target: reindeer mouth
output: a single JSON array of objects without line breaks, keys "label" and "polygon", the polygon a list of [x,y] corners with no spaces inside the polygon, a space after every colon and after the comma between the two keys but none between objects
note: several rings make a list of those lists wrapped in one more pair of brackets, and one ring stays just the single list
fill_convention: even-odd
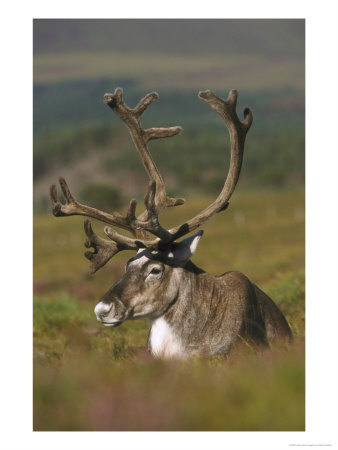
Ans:
[{"label": "reindeer mouth", "polygon": [[117,327],[123,323],[123,321],[116,321],[114,322],[101,322],[104,326],[109,327]]}]

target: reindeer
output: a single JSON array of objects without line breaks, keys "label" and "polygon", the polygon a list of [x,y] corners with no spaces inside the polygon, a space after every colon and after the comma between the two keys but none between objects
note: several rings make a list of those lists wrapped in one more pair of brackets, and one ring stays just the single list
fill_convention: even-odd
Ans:
[{"label": "reindeer", "polygon": [[59,181],[66,203],[62,204],[58,201],[56,185],[52,185],[50,191],[54,216],[84,215],[131,232],[133,237],[127,237],[107,226],[103,229],[109,240],[102,238],[94,233],[90,221],[86,219],[84,225],[86,236],[85,247],[94,249],[84,254],[90,261],[90,272],[94,273],[111,259],[118,251],[133,250],[138,253],[127,262],[125,274],[108,291],[97,304],[94,310],[97,320],[107,327],[117,327],[127,320],[149,318],[151,326],[148,341],[148,349],[153,356],[164,359],[174,358],[183,359],[199,356],[225,355],[240,342],[268,346],[282,339],[291,340],[292,334],[285,317],[272,300],[243,274],[236,271],[227,272],[219,276],[214,276],[197,267],[190,259],[196,250],[203,231],[199,231],[179,242],[178,239],[195,230],[215,214],[226,210],[240,174],[246,135],[253,121],[253,115],[249,108],[244,109],[244,122],[240,121],[236,113],[237,91],[232,89],[225,101],[208,90],[199,93],[199,97],[221,116],[230,134],[231,153],[229,170],[223,188],[215,201],[194,217],[180,225],[168,230],[159,223],[159,214],[166,208],[181,205],[186,201],[181,198],[171,198],[167,196],[163,180],[151,156],[147,145],[150,140],[175,136],[181,132],[181,126],[143,129],[140,122],[143,113],[158,97],[158,93],[148,93],[132,110],[124,103],[121,88],[117,88],[113,94],[104,94],[104,102],[126,123],[149,178],[149,184],[144,200],[146,210],[136,218],[136,199],[131,200],[125,216],[115,212],[110,214],[77,202],[72,195],[65,180],[60,176]]}]

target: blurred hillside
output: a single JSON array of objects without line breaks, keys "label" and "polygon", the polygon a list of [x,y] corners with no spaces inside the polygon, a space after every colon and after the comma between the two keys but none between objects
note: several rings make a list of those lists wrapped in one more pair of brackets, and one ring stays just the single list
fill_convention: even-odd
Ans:
[{"label": "blurred hillside", "polygon": [[61,174],[67,177],[74,192],[80,194],[92,183],[114,186],[121,191],[119,195],[142,197],[146,180],[145,174],[127,131],[120,121],[102,101],[103,94],[120,86],[124,88],[126,103],[132,107],[149,91],[157,90],[161,98],[144,113],[143,127],[181,125],[185,131],[180,136],[151,143],[150,147],[171,194],[214,193],[219,192],[224,180],[229,147],[226,128],[218,115],[197,98],[198,90],[211,89],[219,96],[226,97],[229,89],[236,88],[239,92],[238,115],[242,117],[243,106],[250,106],[254,112],[254,124],[248,136],[240,185],[242,189],[261,188],[268,189],[302,187],[304,182],[304,20],[135,20],[34,20],[34,198],[37,209],[45,209],[48,204],[48,187]]},{"label": "blurred hillside", "polygon": [[193,19],[154,19],[71,19],[67,20],[51,19],[36,19],[34,25],[34,55],[90,51],[145,52],[159,52],[184,55],[219,54],[260,54],[265,57],[289,57],[304,58],[304,20],[262,19]]}]

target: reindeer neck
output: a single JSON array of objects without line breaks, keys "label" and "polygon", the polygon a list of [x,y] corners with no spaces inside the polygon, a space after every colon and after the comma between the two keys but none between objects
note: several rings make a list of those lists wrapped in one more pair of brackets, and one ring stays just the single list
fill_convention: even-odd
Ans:
[{"label": "reindeer neck", "polygon": [[169,358],[173,357],[183,359],[189,356],[191,352],[188,348],[192,332],[190,318],[193,316],[197,318],[200,313],[199,299],[197,297],[198,287],[198,283],[197,279],[200,277],[211,276],[202,270],[189,261],[184,269],[184,273],[183,280],[180,285],[177,295],[165,313],[157,319],[153,321],[149,337],[149,347],[153,355],[164,358]]}]

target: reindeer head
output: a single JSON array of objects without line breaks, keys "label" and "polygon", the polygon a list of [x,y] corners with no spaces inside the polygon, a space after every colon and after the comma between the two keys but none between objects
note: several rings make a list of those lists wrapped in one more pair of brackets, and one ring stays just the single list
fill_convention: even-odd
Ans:
[{"label": "reindeer head", "polygon": [[117,326],[128,319],[149,318],[153,320],[162,315],[177,298],[178,290],[191,256],[195,253],[199,240],[204,232],[200,231],[179,243],[171,243],[161,250],[142,249],[138,251],[137,255],[129,260],[126,265],[126,271],[124,275],[117,283],[112,286],[95,307],[96,319],[107,326]]}]

